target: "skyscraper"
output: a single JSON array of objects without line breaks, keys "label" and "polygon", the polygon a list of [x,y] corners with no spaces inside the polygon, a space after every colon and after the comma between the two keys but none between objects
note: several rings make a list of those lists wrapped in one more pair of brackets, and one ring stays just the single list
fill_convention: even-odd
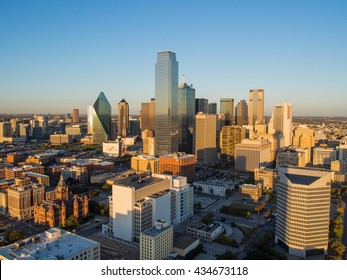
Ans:
[{"label": "skyscraper", "polygon": [[155,120],[155,98],[151,98],[150,102],[141,103],[141,129],[142,131],[147,130],[154,130],[155,128],[155,124],[154,126]]},{"label": "skyscraper", "polygon": [[248,124],[248,106],[245,100],[240,100],[237,105],[235,111],[235,119],[236,125],[244,125]]},{"label": "skyscraper", "polygon": [[204,113],[208,113],[208,99],[202,98],[196,98],[195,101],[195,114],[199,113],[200,112]]},{"label": "skyscraper", "polygon": [[223,126],[220,135],[221,158],[221,159],[226,160],[234,160],[235,158],[235,150],[236,144],[241,143],[244,138],[245,140],[246,134],[246,129],[243,127],[234,125],[232,126]]},{"label": "skyscraper", "polygon": [[129,106],[127,102],[123,99],[118,103],[118,134],[122,136],[122,137],[126,137],[129,133]]},{"label": "skyscraper", "polygon": [[79,109],[75,109],[77,108],[73,109],[72,122],[74,123],[78,123],[79,121]]},{"label": "skyscraper", "polygon": [[249,94],[248,115],[248,119],[249,125],[254,127],[256,123],[264,123],[264,90],[260,90],[254,89],[255,90],[250,90]]},{"label": "skyscraper", "polygon": [[276,105],[273,110],[272,116],[269,123],[269,134],[283,135],[283,139],[279,146],[282,147],[287,147],[291,145],[292,145],[293,130],[292,123],[292,105],[289,103],[284,103],[280,105]]},{"label": "skyscraper", "polygon": [[192,153],[193,145],[194,117],[196,115],[194,114],[195,108],[195,90],[192,85],[188,86],[184,81],[179,85],[178,92],[178,143],[180,152],[185,152],[190,154]]},{"label": "skyscraper", "polygon": [[208,106],[208,113],[211,114],[217,114],[217,103],[209,103]]},{"label": "skyscraper", "polygon": [[166,154],[178,151],[178,63],[176,60],[176,53],[169,51],[162,52],[158,52],[157,57],[157,62],[155,66],[155,126],[156,154],[159,155]]},{"label": "skyscraper", "polygon": [[202,113],[197,113],[195,121],[195,130],[194,137],[195,135],[194,143],[195,147],[194,148],[197,161],[206,163],[215,162],[217,158],[216,133],[217,117],[216,115],[212,114],[211,115]]},{"label": "skyscraper", "polygon": [[92,134],[93,144],[101,144],[109,140],[111,135],[110,136],[111,130],[111,106],[103,92],[101,92],[98,97],[93,106],[89,106],[87,114],[88,124],[88,134]]},{"label": "skyscraper", "polygon": [[234,121],[234,99],[232,98],[221,98],[220,101],[220,114],[224,114],[225,116],[225,125],[232,125]]},{"label": "skyscraper", "polygon": [[279,167],[278,171],[277,192],[277,215],[275,239],[276,243],[286,248],[290,254],[305,258],[311,255],[314,255],[327,253],[328,246],[330,207],[331,177],[330,172],[319,169],[292,167]]}]

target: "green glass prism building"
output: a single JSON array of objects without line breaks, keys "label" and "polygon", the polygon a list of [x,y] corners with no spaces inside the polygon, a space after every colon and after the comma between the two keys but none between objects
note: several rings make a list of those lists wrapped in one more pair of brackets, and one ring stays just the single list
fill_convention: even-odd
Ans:
[{"label": "green glass prism building", "polygon": [[111,135],[111,106],[103,92],[101,92],[98,97],[93,106],[89,106],[87,114],[88,122],[88,133],[92,135],[93,144],[101,144],[109,140]]},{"label": "green glass prism building", "polygon": [[155,66],[155,130],[156,152],[157,155],[169,154],[178,151],[178,63],[176,60],[176,53],[169,51],[162,52],[158,52],[157,57],[157,62]]}]

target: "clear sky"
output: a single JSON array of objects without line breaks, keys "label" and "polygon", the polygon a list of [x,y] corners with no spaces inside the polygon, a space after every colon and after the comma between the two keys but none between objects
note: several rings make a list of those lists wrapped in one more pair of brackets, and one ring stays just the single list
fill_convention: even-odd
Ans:
[{"label": "clear sky", "polygon": [[115,112],[119,101],[123,98],[130,104],[130,113],[139,113],[141,102],[147,102],[154,94],[154,68],[157,51],[170,50],[175,52],[179,63],[179,75],[185,74],[188,84],[193,83],[197,97],[209,98],[209,102],[217,102],[219,111],[219,98],[232,97],[236,103],[241,99],[248,99],[248,89],[260,88],[265,90],[265,113],[270,115],[273,105],[285,102],[292,102],[294,115],[333,116],[347,116],[347,1],[250,1],[233,0],[137,1],[37,0],[0,0],[0,113],[60,113],[71,112],[73,108],[79,108],[81,113],[86,113],[87,106],[93,104],[101,90],[105,93]]}]

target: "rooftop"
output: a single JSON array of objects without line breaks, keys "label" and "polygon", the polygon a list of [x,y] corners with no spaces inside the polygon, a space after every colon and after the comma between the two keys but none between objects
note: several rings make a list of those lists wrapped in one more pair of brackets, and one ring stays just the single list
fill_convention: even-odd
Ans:
[{"label": "rooftop", "polygon": [[133,175],[125,178],[121,178],[115,181],[115,184],[118,185],[135,188],[136,190],[150,185],[165,181],[166,179],[161,178],[153,177],[147,174],[141,174],[139,175]]},{"label": "rooftop", "polygon": [[302,175],[292,174],[284,173],[287,178],[294,184],[306,185],[310,185],[319,179],[320,179],[320,177],[314,176]]},{"label": "rooftop", "polygon": [[160,223],[142,232],[141,235],[145,235],[147,236],[154,237],[159,235],[169,229],[170,229],[170,227],[164,224],[164,225]]},{"label": "rooftop", "polygon": [[53,228],[43,233],[31,237],[7,246],[0,248],[0,255],[12,260],[17,259],[46,260],[61,260],[70,258],[82,251],[99,245],[99,243],[74,234],[59,228]]},{"label": "rooftop", "polygon": [[174,235],[174,239],[173,244],[174,242],[174,247],[181,249],[185,249],[190,246],[190,245],[198,240],[199,239],[188,235],[176,232]]}]

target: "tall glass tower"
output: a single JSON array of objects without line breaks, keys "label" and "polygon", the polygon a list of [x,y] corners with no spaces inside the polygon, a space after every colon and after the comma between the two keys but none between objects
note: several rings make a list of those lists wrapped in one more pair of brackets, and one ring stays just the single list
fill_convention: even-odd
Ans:
[{"label": "tall glass tower", "polygon": [[228,125],[233,125],[234,121],[234,99],[232,98],[221,98],[220,101],[220,114],[224,114],[225,116],[225,125],[230,126]]},{"label": "tall glass tower", "polygon": [[161,155],[176,152],[178,151],[178,63],[176,60],[176,53],[169,51],[165,51],[163,52],[158,52],[157,57],[157,62],[155,66],[155,130],[156,152],[157,155]]},{"label": "tall glass tower", "polygon": [[93,106],[89,106],[87,114],[88,122],[88,133],[92,135],[93,140],[93,144],[101,144],[109,140],[111,135],[110,136],[111,130],[111,106],[103,92],[101,92],[98,97]]},{"label": "tall glass tower", "polygon": [[179,152],[185,152],[188,154],[193,154],[193,138],[195,110],[195,90],[191,84],[191,86],[187,85],[183,80],[178,89],[178,136]]}]

